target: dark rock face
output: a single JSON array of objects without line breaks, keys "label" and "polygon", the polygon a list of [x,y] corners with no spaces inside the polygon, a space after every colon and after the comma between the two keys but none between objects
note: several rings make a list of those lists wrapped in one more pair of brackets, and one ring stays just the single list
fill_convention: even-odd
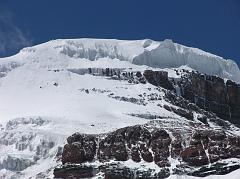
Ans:
[{"label": "dark rock face", "polygon": [[108,78],[108,79],[117,80],[125,80],[129,82],[130,83],[138,84],[139,83],[146,84],[146,80],[145,78],[140,71],[125,71],[125,69],[123,68],[87,68],[89,69],[83,68],[79,68],[81,69],[68,69],[70,72],[75,73],[80,75],[89,74],[96,76],[104,76]]},{"label": "dark rock face", "polygon": [[220,118],[228,120],[233,123],[240,125],[240,85],[233,82],[229,80],[225,83],[223,79],[215,76],[211,76],[197,73],[194,72],[189,74],[187,78],[183,78],[181,82],[178,82],[182,92],[182,96],[187,99],[194,103],[203,109],[213,112]]},{"label": "dark rock face", "polygon": [[154,162],[160,167],[167,167],[171,166],[169,160],[168,162],[168,158],[170,155],[169,147],[171,143],[171,139],[169,135],[165,130],[157,129],[152,132],[151,147],[153,152],[154,158]]},{"label": "dark rock face", "polygon": [[[214,113],[219,117],[225,120],[227,120],[239,126],[240,126],[240,85],[234,82],[229,80],[225,83],[223,79],[219,77],[202,74],[195,72],[191,72],[185,71],[185,75],[182,76],[180,82],[178,79],[176,82],[169,79],[168,77],[168,73],[164,71],[159,71],[145,70],[143,74],[147,81],[148,82],[156,86],[160,86],[166,89],[171,90],[175,92],[180,91],[182,97],[197,105],[199,107],[207,111],[210,111]],[[174,111],[174,108],[172,111],[180,115],[189,119],[191,118],[191,113],[187,114],[186,111]],[[207,120],[202,118],[202,119],[204,124]],[[179,90],[175,89],[174,90],[174,86],[178,88]],[[168,97],[172,97],[169,96],[170,92],[168,92]],[[178,103],[175,100],[174,103]]]},{"label": "dark rock face", "polygon": [[[240,137],[234,136],[227,136],[224,131],[216,131],[212,130],[210,131],[196,131],[192,137],[192,138],[190,142],[190,147],[186,148],[181,154],[181,156],[183,160],[191,165],[199,166],[215,162],[221,159],[234,158],[239,158],[240,152],[240,147],[238,142],[240,138]],[[205,150],[206,151],[207,151],[209,156],[207,158]]]},{"label": "dark rock face", "polygon": [[135,171],[130,169],[126,167],[118,167],[120,166],[113,168],[106,168],[105,173],[105,178],[108,179],[136,179],[134,178],[141,179],[159,179],[166,178],[170,176],[170,172],[169,169],[165,168],[164,168],[157,173],[153,174],[152,175],[152,170],[150,169],[146,171]]},{"label": "dark rock face", "polygon": [[74,165],[72,166],[70,165],[66,167],[56,168],[54,171],[54,178],[61,178],[65,179],[70,178],[88,178],[92,177],[97,173],[95,172],[93,167],[79,166],[74,166]]},{"label": "dark rock face", "polygon": [[96,153],[96,140],[95,136],[91,135],[83,135],[76,133],[75,133],[67,139],[68,143],[68,144],[65,145],[64,148],[62,156],[62,162],[64,163],[68,162],[73,163],[82,163],[88,161],[92,161]]},{"label": "dark rock face", "polygon": [[126,166],[124,166],[116,164],[112,164],[108,165],[104,165],[98,168],[95,168],[91,166],[81,165],[75,166],[77,165],[72,165],[62,166],[55,169],[54,172],[55,178],[61,178],[65,179],[72,178],[90,178],[96,176],[96,174],[100,172],[104,173],[104,178],[107,179],[157,179],[161,179],[166,178],[170,176],[170,170],[167,168],[163,168],[157,172],[156,171],[153,175],[153,170],[151,169],[146,170],[142,171],[137,171],[139,170],[129,168]]},{"label": "dark rock face", "polygon": [[240,165],[236,163],[233,163],[233,165],[230,165],[230,166],[224,163],[217,163],[219,162],[215,163],[209,167],[210,166],[205,166],[196,171],[192,172],[192,174],[190,175],[200,177],[205,177],[211,175],[222,175],[227,174],[231,172],[240,168]]},{"label": "dark rock face", "polygon": [[194,166],[200,166],[208,164],[209,162],[205,152],[202,146],[200,145],[198,146],[191,146],[187,148],[183,151],[182,150],[181,156],[183,160],[184,161],[188,163],[189,165]]},{"label": "dark rock face", "polygon": [[[234,158],[240,158],[240,137],[226,134],[224,131],[211,129],[199,130],[193,130],[188,137],[183,140],[183,134],[176,131],[173,133],[160,128],[156,128],[137,125],[135,126],[122,128],[110,133],[102,135],[89,135],[77,133],[74,134],[67,139],[68,144],[65,144],[62,156],[62,162],[64,165],[54,171],[55,177],[66,178],[72,176],[81,178],[94,176],[98,172],[102,171],[105,175],[105,178],[136,178],[137,175],[140,178],[162,178],[167,177],[171,174],[169,168],[171,164],[168,158],[172,158],[178,160],[184,165],[179,167],[179,168],[183,167],[183,170],[190,167],[202,167],[197,174],[196,169],[191,172],[186,172],[185,174],[197,176],[206,175],[205,171],[210,170],[214,174],[213,168],[206,168],[205,165],[217,162],[223,159]],[[150,169],[146,171],[140,171],[116,164],[106,163],[111,160],[118,161],[124,161],[131,160],[137,163],[143,161],[147,163],[153,162],[161,169],[159,173],[155,173]],[[103,163],[102,165],[95,167],[84,166],[84,163],[98,161]],[[220,167],[215,173],[222,173],[218,170],[227,171]],[[179,174],[178,168],[172,170]],[[185,144],[189,142],[189,146]],[[169,137],[174,135],[174,138]],[[234,167],[237,168],[238,164]]]},{"label": "dark rock face", "polygon": [[[114,132],[109,134],[104,138],[100,138],[95,136],[76,133],[71,136],[67,139],[68,143],[64,147],[62,158],[63,164],[68,162],[71,163],[81,163],[89,161],[93,161],[95,157],[101,161],[108,161],[111,159],[118,161],[126,161],[131,158],[133,158],[133,161],[140,162],[142,159],[147,162],[153,162],[153,154],[149,150],[151,144],[154,151],[159,152],[158,149],[163,147],[167,148],[170,144],[171,138],[164,136],[167,135],[166,131],[159,131],[159,134],[154,134],[158,132],[156,130],[153,135],[154,137],[151,143],[151,134],[148,130],[141,126],[134,126],[120,129]],[[162,143],[159,145],[155,143],[160,141]],[[170,155],[168,154],[165,158],[166,158]],[[98,142],[98,148],[96,147]],[[168,151],[165,153],[169,153]]]},{"label": "dark rock face", "polygon": [[147,81],[153,85],[158,86],[160,86],[166,89],[172,90],[173,88],[173,87],[168,78],[168,72],[164,71],[158,71],[146,70],[145,69],[144,74],[143,74]]}]

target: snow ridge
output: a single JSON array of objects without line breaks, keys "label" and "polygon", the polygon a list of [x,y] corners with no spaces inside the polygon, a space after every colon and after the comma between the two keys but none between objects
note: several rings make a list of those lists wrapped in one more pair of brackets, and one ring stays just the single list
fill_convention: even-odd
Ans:
[{"label": "snow ridge", "polygon": [[[140,40],[127,40],[105,39],[58,39],[60,40],[55,40],[32,47],[21,50],[20,53],[13,57],[12,59],[29,59],[25,62],[36,61],[43,63],[47,61],[48,65],[53,65],[52,62],[56,65],[56,63],[63,67],[69,64],[71,60],[82,59],[93,61],[103,58],[113,59],[117,59],[121,61],[126,61],[131,64],[140,65],[144,65],[156,68],[177,68],[184,65],[203,73],[233,80],[233,81],[240,82],[240,71],[238,65],[233,61],[229,59],[225,59],[219,56],[214,55],[196,48],[188,47],[175,43],[171,40],[168,39],[160,42],[148,39]],[[71,59],[66,61],[67,57]]]}]

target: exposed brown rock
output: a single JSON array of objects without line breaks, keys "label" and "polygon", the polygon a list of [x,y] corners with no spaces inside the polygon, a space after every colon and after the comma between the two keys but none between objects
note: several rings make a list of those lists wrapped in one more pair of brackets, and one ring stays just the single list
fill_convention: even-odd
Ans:
[{"label": "exposed brown rock", "polygon": [[[160,128],[151,129],[151,130],[143,126],[137,125],[119,129],[105,135],[96,136],[76,133],[71,136],[67,139],[68,143],[64,147],[62,158],[62,163],[80,164],[93,161],[98,160],[104,163],[111,160],[120,161],[125,161],[129,159],[133,160],[135,162],[139,162],[142,160],[146,162],[153,162],[161,168],[166,168],[172,166],[169,160],[169,157],[180,160],[185,165],[191,167],[200,167],[208,164],[217,162],[222,159],[233,158],[240,158],[240,138],[237,136],[227,134],[223,131],[219,130],[206,130],[208,129],[196,130],[192,129],[192,133],[182,139],[183,135],[180,131],[173,131],[170,136],[170,132]],[[122,169],[119,171],[123,172],[128,171],[130,176],[132,176],[131,169]],[[80,175],[89,175],[89,169],[84,174],[85,168],[82,174],[80,171]],[[175,137],[172,140],[171,136]]]},{"label": "exposed brown rock", "polygon": [[209,162],[205,152],[201,145],[197,145],[199,146],[192,146],[187,148],[182,151],[181,156],[183,160],[184,161],[188,163],[189,165],[194,166],[200,166],[208,164]]},{"label": "exposed brown rock", "polygon": [[173,87],[168,78],[168,72],[164,71],[159,71],[145,70],[143,76],[144,74],[144,76],[148,82],[156,86],[160,86],[166,89],[172,90],[173,88]]},{"label": "exposed brown rock", "polygon": [[87,135],[76,133],[67,138],[68,143],[64,147],[62,159],[63,163],[69,162],[72,163],[80,163],[88,161],[92,161],[96,153],[96,140],[95,136],[89,135]]},{"label": "exposed brown rock", "polygon": [[236,124],[240,125],[239,119],[240,117],[240,85],[234,82],[229,80],[225,83],[223,79],[219,77],[201,74],[193,72],[188,75],[187,79],[183,78],[180,84],[181,89],[183,97],[189,100],[197,105],[203,109],[213,112],[219,117],[230,121]]}]

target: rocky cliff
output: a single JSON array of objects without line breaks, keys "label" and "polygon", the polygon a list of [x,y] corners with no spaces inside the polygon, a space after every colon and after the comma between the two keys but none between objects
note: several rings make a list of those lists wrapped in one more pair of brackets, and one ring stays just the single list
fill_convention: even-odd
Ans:
[{"label": "rocky cliff", "polygon": [[[240,103],[239,98],[240,90],[239,85],[229,80],[225,83],[224,80],[218,77],[205,75],[194,72],[184,71],[183,75],[178,79],[173,79],[168,77],[168,73],[164,71],[158,71],[146,70],[143,74],[136,72],[125,76],[128,81],[138,83],[139,78],[152,84],[161,88],[165,88],[164,92],[165,94],[164,99],[170,104],[164,104],[163,108],[188,120],[183,125],[179,119],[173,119],[171,125],[164,120],[155,120],[143,125],[139,125],[122,128],[109,133],[95,135],[76,133],[69,137],[63,151],[62,158],[62,165],[58,167],[53,171],[56,178],[65,178],[74,177],[79,178],[99,176],[109,179],[123,178],[127,179],[140,178],[166,178],[172,174],[198,176],[202,177],[215,174],[222,175],[240,168],[240,140],[239,136],[232,133],[232,125],[228,121],[238,123],[240,113],[239,108]],[[111,69],[107,69],[104,71],[114,71],[106,76],[112,77],[116,72],[121,80],[124,72]],[[178,87],[181,92],[176,92]]]},{"label": "rocky cliff", "polygon": [[[63,151],[62,157],[62,161],[64,165],[55,169],[54,173],[56,178],[68,178],[71,176],[78,178],[87,177],[92,177],[101,172],[104,177],[109,179],[122,178],[165,178],[172,174],[184,174],[196,176],[207,176],[213,174],[226,174],[240,167],[239,161],[227,163],[223,161],[232,158],[236,158],[240,159],[240,137],[228,134],[221,130],[214,130],[209,128],[201,129],[195,129],[188,130],[188,133],[182,133],[176,130],[170,129],[163,129],[156,123],[150,123],[140,126],[140,125],[122,128],[108,134],[96,135],[91,135],[76,133],[69,137]],[[140,164],[150,164],[155,165],[156,169],[147,168],[144,170],[132,168],[126,164],[130,159],[133,163]]]},{"label": "rocky cliff", "polygon": [[174,91],[177,95],[181,96],[186,99],[195,104],[199,107],[207,111],[213,112],[219,117],[226,120],[231,122],[239,126],[240,124],[240,85],[230,80],[225,80],[219,77],[199,73],[195,71],[190,72],[186,70],[183,70],[182,73],[177,70],[176,71],[177,74],[183,74],[180,79],[169,78],[167,71],[159,71],[145,70],[144,76],[148,82],[156,86],[160,86],[166,89]]},{"label": "rocky cliff", "polygon": [[205,110],[210,111],[214,113],[221,118],[229,121],[239,126],[240,124],[240,85],[230,80],[225,81],[221,78],[216,76],[212,76],[193,72],[182,78],[177,83],[181,90],[181,95],[186,99],[190,100],[190,102],[194,103],[198,106]]}]

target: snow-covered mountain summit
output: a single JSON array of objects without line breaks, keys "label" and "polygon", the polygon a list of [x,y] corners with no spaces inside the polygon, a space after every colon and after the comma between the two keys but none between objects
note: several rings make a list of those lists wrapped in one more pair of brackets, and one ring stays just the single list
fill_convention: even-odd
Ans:
[{"label": "snow-covered mountain summit", "polygon": [[[239,115],[240,87],[232,81],[240,82],[240,72],[236,63],[194,48],[187,47],[174,43],[170,40],[159,42],[147,39],[130,41],[122,40],[94,39],[67,39],[65,40],[55,40],[42,44],[24,49],[14,56],[0,59],[0,174],[0,178],[52,178],[54,168],[62,163],[61,156],[67,138],[77,131],[87,137],[87,144],[83,150],[87,147],[92,134],[96,135],[93,142],[105,136],[106,142],[110,138],[124,134],[117,132],[127,130],[126,134],[130,134],[133,126],[141,133],[146,132],[147,136],[152,136],[152,129],[160,129],[160,133],[156,140],[162,140],[160,135],[164,134],[164,154],[157,163],[155,158],[150,160],[140,158],[140,163],[136,164],[129,157],[130,153],[125,153],[123,166],[127,165],[134,169],[162,171],[160,166],[167,167],[166,175],[180,175],[183,168],[186,175],[194,171],[199,175],[208,175],[209,171],[215,173],[215,166],[224,166],[220,172],[227,173],[240,167],[238,153],[240,147],[239,128],[229,122],[232,118],[236,119]],[[208,172],[200,170],[194,166],[200,158],[203,164],[209,164]],[[180,157],[180,151],[189,151],[195,154],[197,149],[202,156]],[[68,142],[71,156],[65,151],[65,161],[71,161],[75,156],[75,152],[71,152],[72,142]],[[205,141],[201,141],[203,136],[209,146],[194,146]],[[103,166],[109,163],[102,163],[96,159],[94,165]],[[153,155],[152,147],[148,146],[145,150],[150,150],[146,155]],[[135,142],[140,146],[142,142],[136,135]],[[216,75],[222,78],[200,74],[194,70],[211,75]],[[76,153],[82,150],[82,146],[78,146]],[[98,150],[103,150],[108,153],[102,145]],[[173,150],[176,155],[172,156],[169,150]],[[239,170],[234,174],[230,176],[238,176]],[[218,117],[220,116],[226,117],[226,121]],[[118,141],[113,141],[114,145],[119,145]],[[203,132],[207,131],[207,135],[201,136]],[[210,107],[219,113],[213,113]],[[181,165],[181,169],[177,170],[177,165]],[[127,151],[134,149],[131,145]],[[223,77],[234,81],[223,80]],[[227,151],[223,152],[226,143]],[[100,157],[94,153],[93,157]],[[109,148],[114,150],[115,146]],[[124,138],[123,143],[127,142]],[[187,91],[184,87],[188,87]]]},{"label": "snow-covered mountain summit", "polygon": [[[37,62],[39,66],[44,66],[49,68],[54,67],[61,67],[63,68],[75,65],[80,66],[89,66],[88,62],[85,62],[86,59],[92,61],[105,58],[110,59],[117,59],[123,62],[127,62],[131,67],[131,64],[140,65],[144,65],[156,68],[176,68],[185,65],[198,71],[201,73],[205,73],[210,75],[214,75],[240,82],[240,71],[237,65],[234,61],[224,59],[221,57],[208,53],[196,48],[188,47],[172,42],[172,40],[166,40],[159,42],[148,39],[142,40],[131,40],[133,41],[126,40],[104,39],[69,39],[64,40],[55,40],[32,47],[26,48],[20,51],[21,52],[13,57],[10,57],[0,61],[14,61],[17,63],[24,63]],[[116,62],[112,63],[110,60],[108,65],[110,66]],[[1,66],[5,62],[0,62]],[[126,63],[121,63],[124,67]],[[101,65],[102,61],[99,65]]]}]

